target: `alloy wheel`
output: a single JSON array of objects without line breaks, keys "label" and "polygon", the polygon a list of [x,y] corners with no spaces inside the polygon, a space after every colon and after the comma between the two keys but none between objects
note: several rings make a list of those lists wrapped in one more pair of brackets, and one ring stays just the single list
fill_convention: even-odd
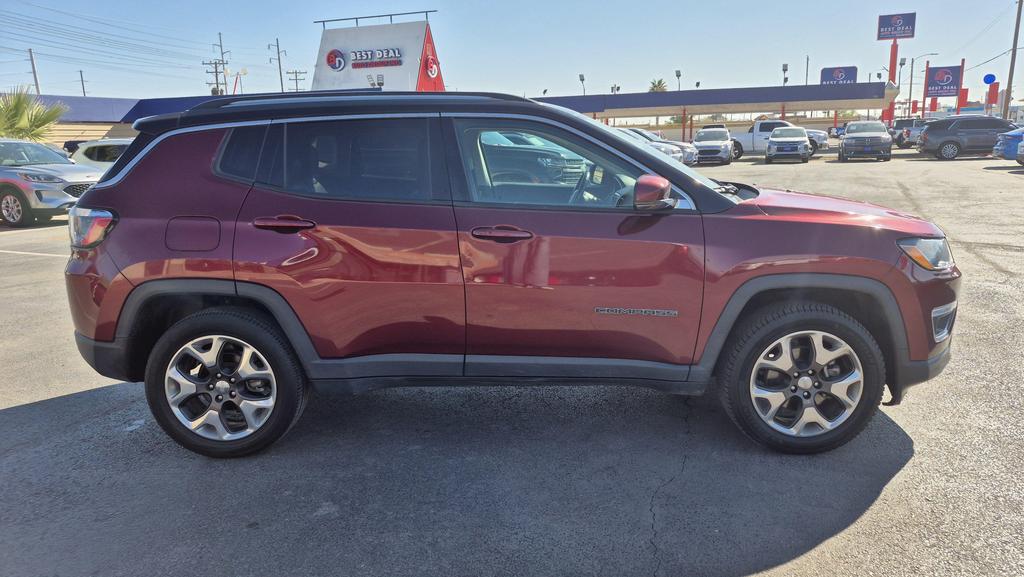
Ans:
[{"label": "alloy wheel", "polygon": [[221,335],[209,335],[194,339],[179,349],[167,367],[164,388],[165,395],[172,412],[181,424],[194,433],[205,438],[218,441],[232,441],[252,435],[265,424],[274,408],[277,396],[277,385],[273,370],[263,355],[252,346],[239,339]]},{"label": "alloy wheel", "polygon": [[959,148],[956,144],[952,143],[947,143],[941,147],[940,153],[944,159],[955,159],[959,152]]},{"label": "alloy wheel", "polygon": [[751,372],[749,387],[751,401],[759,417],[774,430],[792,437],[812,437],[835,429],[850,417],[860,402],[864,388],[864,378],[861,362],[852,347],[835,335],[825,332],[811,330],[791,333],[774,341],[757,357]]},{"label": "alloy wheel", "polygon": [[10,223],[17,223],[21,221],[23,213],[23,209],[20,200],[13,194],[6,194],[0,202],[0,212],[2,212],[3,218]]}]

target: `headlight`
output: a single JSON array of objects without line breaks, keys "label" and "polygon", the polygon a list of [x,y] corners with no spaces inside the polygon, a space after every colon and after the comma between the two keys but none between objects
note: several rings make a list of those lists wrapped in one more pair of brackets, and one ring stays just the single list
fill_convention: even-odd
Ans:
[{"label": "headlight", "polygon": [[805,151],[809,148],[809,145],[805,143],[802,143],[800,146],[800,150]]},{"label": "headlight", "polygon": [[731,144],[729,143],[725,143],[720,146],[722,151],[728,151],[731,146]]},{"label": "headlight", "polygon": [[926,270],[941,270],[950,268],[955,265],[948,243],[945,238],[906,238],[896,242],[911,260]]},{"label": "headlight", "polygon": [[58,177],[46,174],[32,173],[18,173],[18,176],[27,181],[41,183],[61,183],[66,181]]}]

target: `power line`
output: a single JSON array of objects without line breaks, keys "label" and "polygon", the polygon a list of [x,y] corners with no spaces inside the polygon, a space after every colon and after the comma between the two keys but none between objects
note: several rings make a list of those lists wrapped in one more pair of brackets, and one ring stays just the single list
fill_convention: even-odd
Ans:
[{"label": "power line", "polygon": [[305,75],[307,71],[293,70],[295,69],[287,71],[290,81],[294,82],[295,86],[292,91],[296,92],[300,91],[299,84],[300,80],[304,80]]},{"label": "power line", "polygon": [[273,46],[276,50],[276,58],[272,56],[269,60],[272,64],[276,59],[279,74],[280,88],[281,92],[285,92],[282,68],[282,54],[286,55],[287,51],[282,51],[280,47],[279,38],[275,38],[275,43],[267,46],[268,50]]},{"label": "power line", "polygon": [[224,90],[220,89],[220,80],[223,69],[224,61],[217,59],[202,62],[203,65],[208,66],[213,66],[212,70],[207,69],[205,73],[213,75],[213,82],[207,82],[206,84],[213,87],[211,93],[214,95],[223,95],[226,90],[226,79]]}]

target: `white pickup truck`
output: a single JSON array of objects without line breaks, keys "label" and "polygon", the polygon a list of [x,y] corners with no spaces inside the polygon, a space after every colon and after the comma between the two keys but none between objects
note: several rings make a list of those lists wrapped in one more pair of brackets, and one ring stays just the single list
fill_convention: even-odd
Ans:
[{"label": "white pickup truck", "polygon": [[[761,120],[754,123],[746,133],[738,132],[732,133],[734,159],[738,159],[746,153],[756,152],[763,153],[766,149],[769,138],[774,129],[781,127],[794,125],[787,121],[781,120]],[[828,136],[825,131],[806,129],[812,147],[811,155],[822,149],[828,148]]]}]

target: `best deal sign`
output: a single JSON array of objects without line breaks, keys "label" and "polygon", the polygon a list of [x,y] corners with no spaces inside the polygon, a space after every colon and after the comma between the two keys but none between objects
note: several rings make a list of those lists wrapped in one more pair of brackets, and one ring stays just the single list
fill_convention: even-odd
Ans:
[{"label": "best deal sign", "polygon": [[916,19],[916,13],[906,13],[902,14],[896,14],[879,16],[877,34],[877,40],[881,40],[910,38],[914,38]]},{"label": "best deal sign", "polygon": [[429,24],[425,21],[393,24],[326,29],[323,33],[312,85],[312,90],[349,89],[369,88],[382,84],[384,90],[433,92],[444,91],[444,84]]},{"label": "best deal sign", "polygon": [[821,70],[820,85],[826,85],[853,84],[857,82],[857,66],[844,67],[822,68]]},{"label": "best deal sign", "polygon": [[930,67],[926,81],[926,90],[925,97],[935,97],[958,96],[961,85],[961,66],[950,66]]}]

